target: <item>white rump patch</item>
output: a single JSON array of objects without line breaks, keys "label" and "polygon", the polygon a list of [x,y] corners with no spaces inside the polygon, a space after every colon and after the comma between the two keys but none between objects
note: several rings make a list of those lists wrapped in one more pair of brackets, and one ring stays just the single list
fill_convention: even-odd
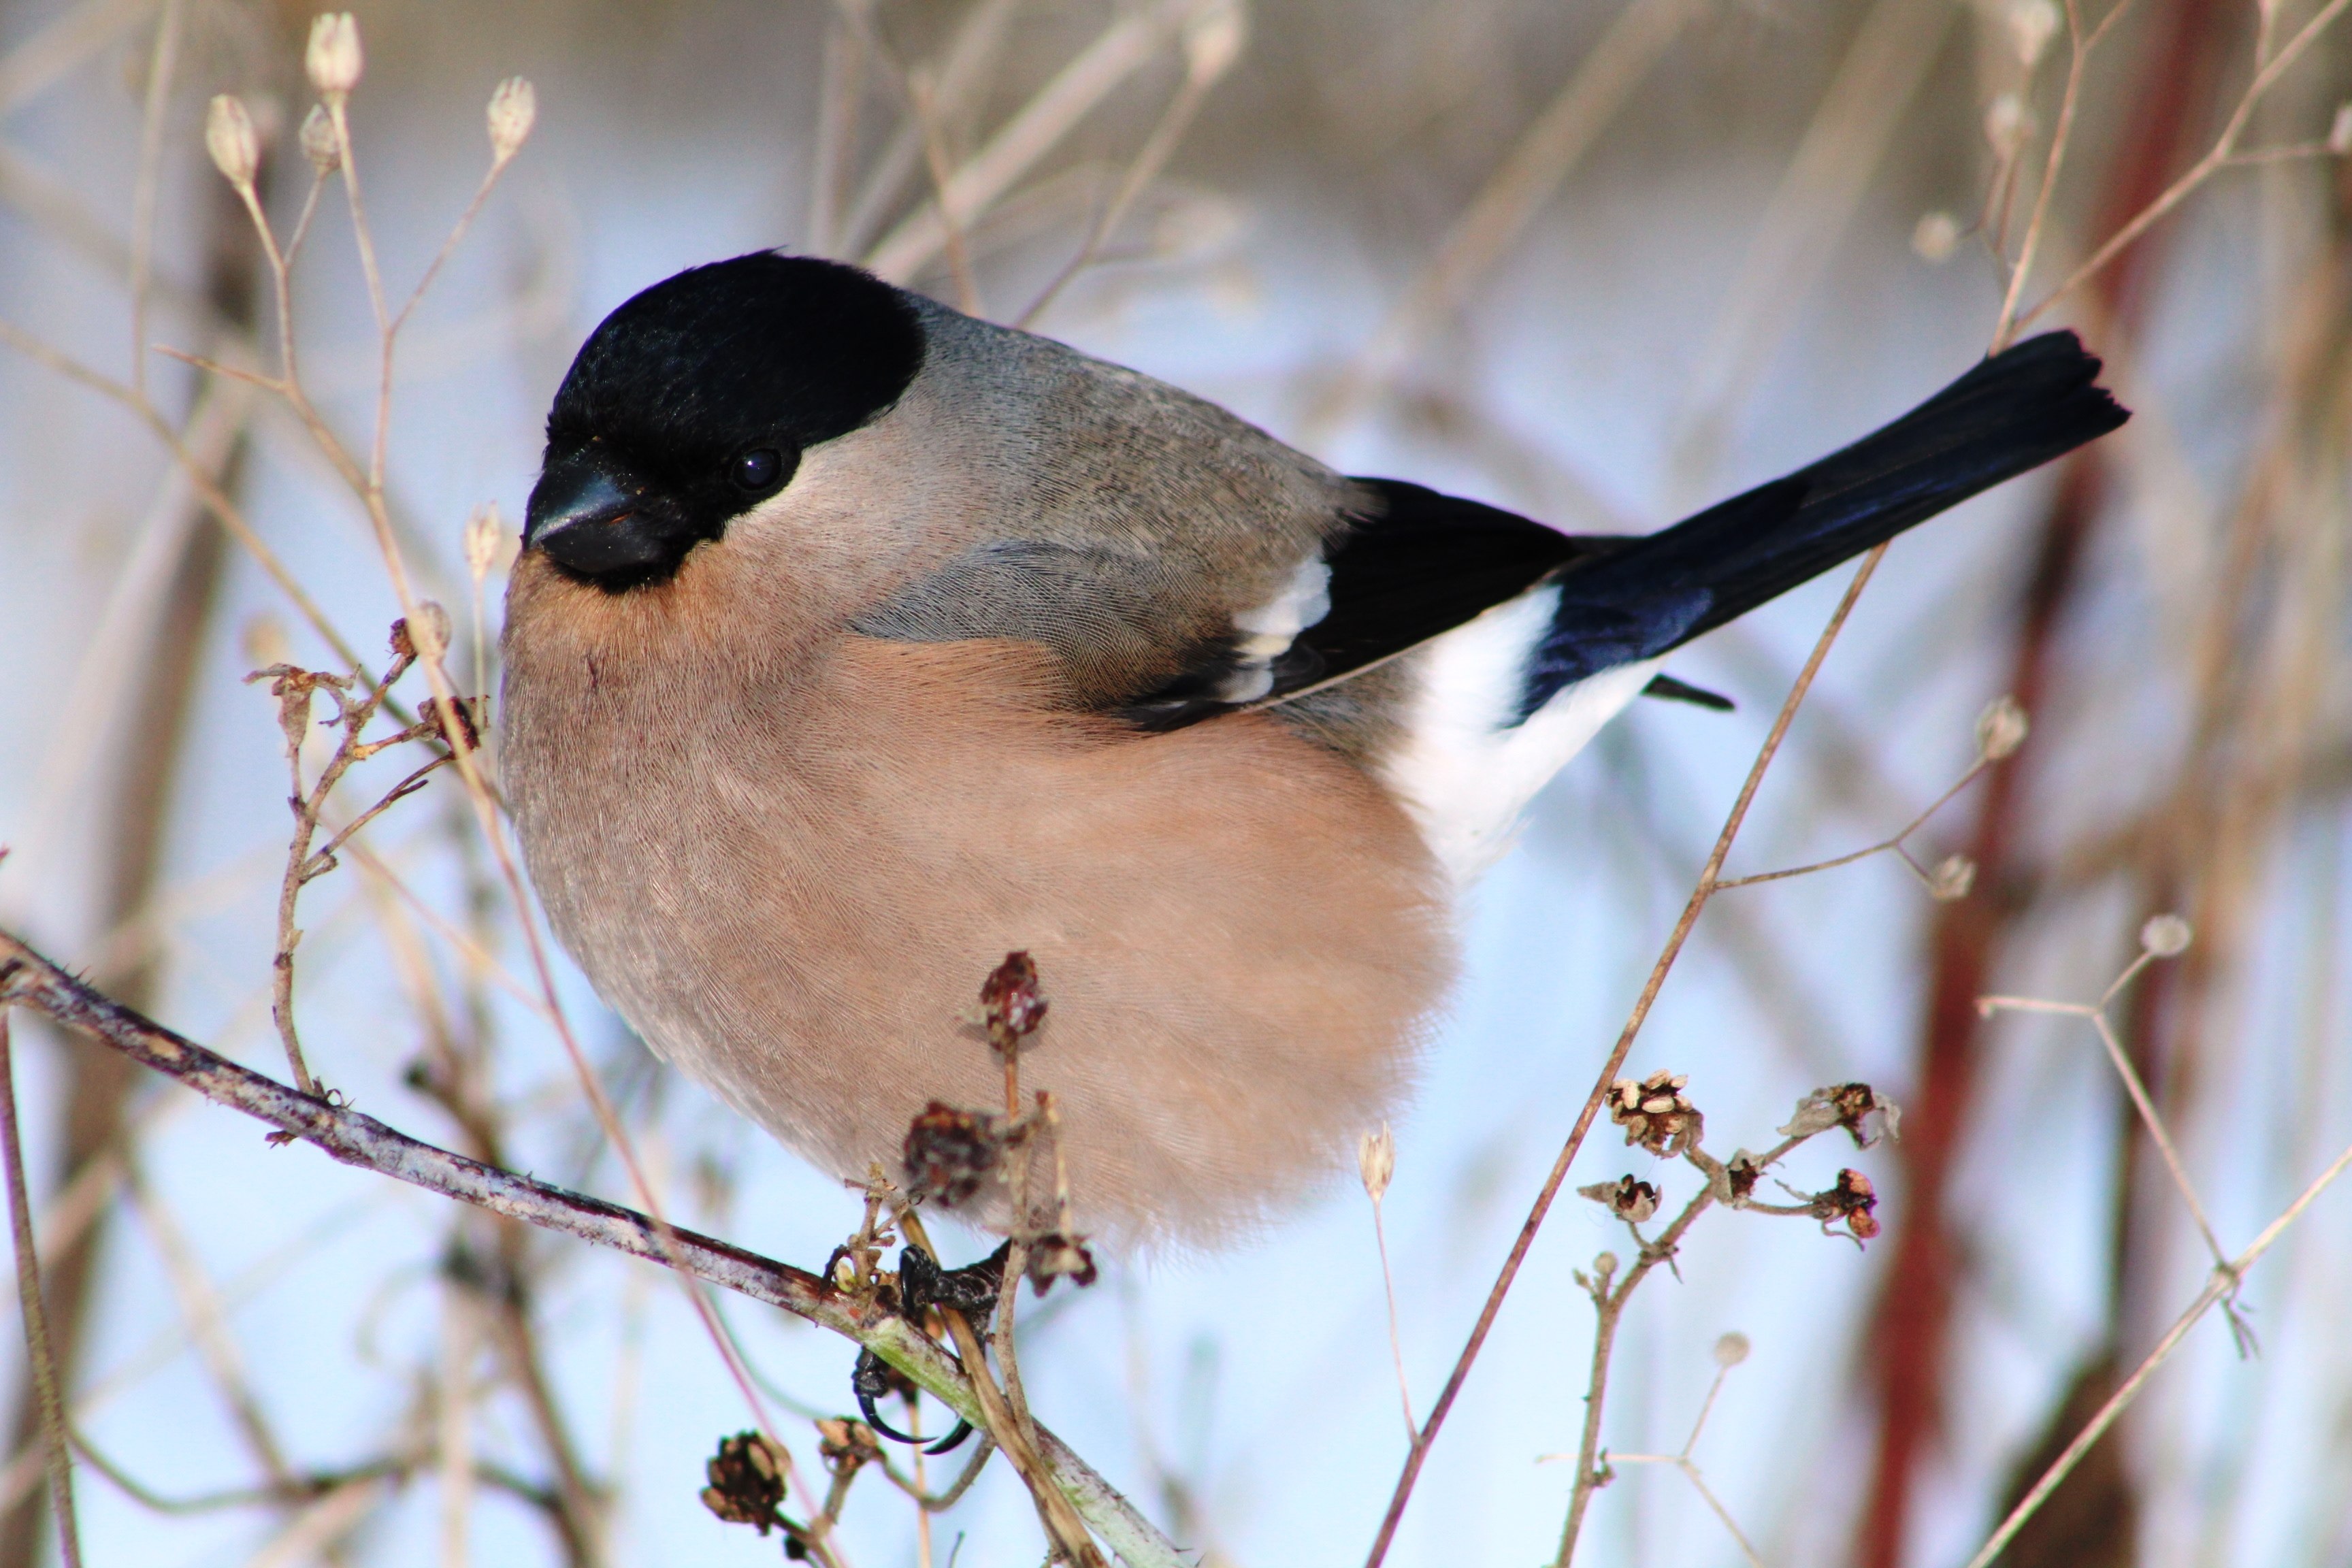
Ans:
[{"label": "white rump patch", "polygon": [[1458,885],[1465,885],[1496,861],[1516,840],[1525,810],[1546,783],[1647,685],[1663,658],[1618,667],[1565,687],[1522,723],[1515,723],[1531,658],[1554,620],[1560,591],[1556,584],[1537,587],[1433,639],[1412,657],[1416,683],[1404,712],[1404,739],[1381,763],[1384,782],[1415,820],[1425,842]]},{"label": "white rump patch", "polygon": [[1218,700],[1230,703],[1247,703],[1268,695],[1274,684],[1273,662],[1288,650],[1300,632],[1322,620],[1329,612],[1329,565],[1318,556],[1310,556],[1296,569],[1280,592],[1266,604],[1243,610],[1234,616],[1236,665],[1218,689]]}]

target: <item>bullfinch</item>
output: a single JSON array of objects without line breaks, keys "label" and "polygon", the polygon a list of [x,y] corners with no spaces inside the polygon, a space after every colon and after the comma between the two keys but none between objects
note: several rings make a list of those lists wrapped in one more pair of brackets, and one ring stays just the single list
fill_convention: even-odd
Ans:
[{"label": "bullfinch", "polygon": [[2072,333],[2042,334],[1986,359],[1913,410],[1837,453],[1647,536],[1582,536],[1405,481],[1343,476],[1207,401],[1041,337],[976,320],[843,264],[763,251],[685,271],[627,300],[586,340],[555,396],[504,626],[501,780],[547,917],[597,992],[654,1050],[828,1173],[900,1174],[910,1124],[929,1107],[1002,1104],[1002,1070],[969,1019],[980,981],[1012,951],[1032,953],[1051,1010],[1021,1059],[1023,1086],[1052,1091],[1076,1221],[1112,1245],[1213,1246],[1280,1212],[1399,1103],[1456,972],[1455,895],[1507,847],[1529,801],[1600,727],[1643,692],[1704,697],[1659,675],[1670,651],[1945,509],[2116,428],[2126,418]]}]

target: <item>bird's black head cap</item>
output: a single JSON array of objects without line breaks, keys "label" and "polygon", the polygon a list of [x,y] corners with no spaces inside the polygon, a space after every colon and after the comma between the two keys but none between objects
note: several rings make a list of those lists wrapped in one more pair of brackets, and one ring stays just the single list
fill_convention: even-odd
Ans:
[{"label": "bird's black head cap", "polygon": [[583,346],[553,401],[541,477],[531,496],[526,538],[570,573],[617,590],[668,577],[696,543],[719,537],[729,521],[788,484],[804,448],[855,430],[892,407],[919,369],[925,350],[921,324],[907,295],[866,273],[839,263],[761,252],[687,270],[641,292],[613,311]]}]

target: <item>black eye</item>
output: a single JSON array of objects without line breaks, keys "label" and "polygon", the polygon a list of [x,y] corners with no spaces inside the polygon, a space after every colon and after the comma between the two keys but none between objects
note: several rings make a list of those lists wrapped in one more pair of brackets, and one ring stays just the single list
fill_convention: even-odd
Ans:
[{"label": "black eye", "polygon": [[782,454],[774,448],[758,448],[742,453],[734,459],[731,468],[731,479],[737,486],[748,491],[764,491],[774,486],[784,474],[784,461]]}]

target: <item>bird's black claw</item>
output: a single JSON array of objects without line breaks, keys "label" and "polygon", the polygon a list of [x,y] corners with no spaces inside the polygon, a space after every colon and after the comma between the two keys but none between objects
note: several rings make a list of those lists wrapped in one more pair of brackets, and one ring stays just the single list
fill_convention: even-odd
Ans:
[{"label": "bird's black claw", "polygon": [[854,1365],[851,1381],[852,1390],[866,1423],[879,1434],[902,1444],[920,1445],[924,1439],[897,1430],[878,1415],[876,1400],[893,1391],[891,1371],[888,1364],[868,1349],[862,1348]]},{"label": "bird's black claw", "polygon": [[924,1247],[911,1244],[903,1248],[899,1261],[899,1298],[904,1315],[919,1325],[927,1310],[934,1307],[957,1310],[976,1323],[984,1322],[996,1308],[1010,1247],[1009,1240],[986,1258],[954,1270],[942,1270]]},{"label": "bird's black claw", "polygon": [[971,1436],[974,1429],[969,1421],[959,1419],[957,1426],[947,1437],[924,1451],[929,1456],[941,1455],[951,1451],[960,1446]]}]

